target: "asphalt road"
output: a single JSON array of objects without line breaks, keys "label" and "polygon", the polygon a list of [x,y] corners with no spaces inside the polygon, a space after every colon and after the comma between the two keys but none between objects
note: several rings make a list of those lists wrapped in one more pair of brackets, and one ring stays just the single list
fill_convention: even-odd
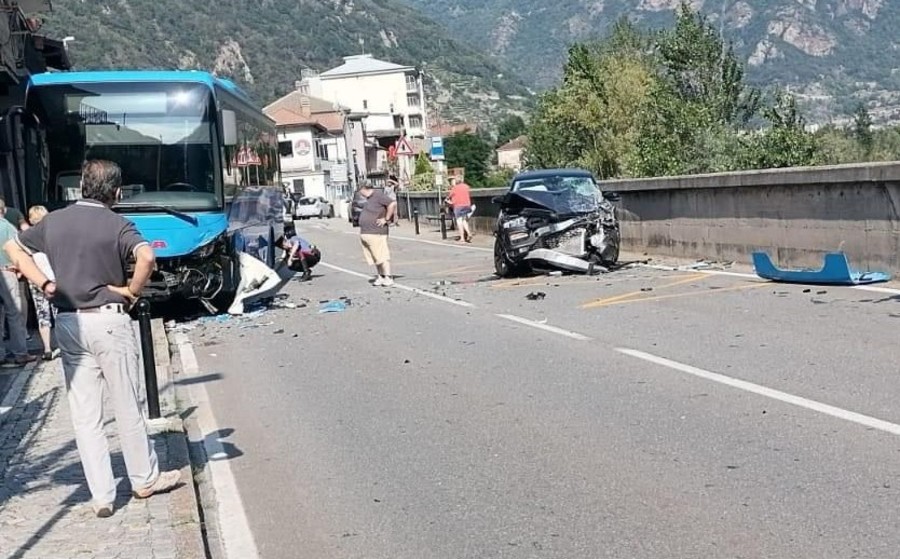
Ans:
[{"label": "asphalt road", "polygon": [[[338,220],[298,224],[306,237],[321,246],[325,259],[311,284],[290,283],[284,293],[305,308],[273,310],[252,319],[199,325],[189,332],[203,375],[260,557],[269,558],[539,558],[885,558],[899,556],[900,420],[899,348],[900,292],[775,285],[744,276],[631,268],[596,277],[546,277],[502,281],[492,278],[491,252],[482,246],[451,246],[413,241],[409,226],[392,232],[398,288],[370,287],[354,231]],[[344,297],[352,302],[344,313],[318,314],[319,302]]]}]

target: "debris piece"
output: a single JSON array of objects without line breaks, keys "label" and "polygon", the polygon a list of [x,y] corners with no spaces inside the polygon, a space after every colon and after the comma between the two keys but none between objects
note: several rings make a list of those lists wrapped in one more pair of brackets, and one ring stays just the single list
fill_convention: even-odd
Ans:
[{"label": "debris piece", "polygon": [[822,291],[817,291],[816,295],[822,295],[827,294],[827,290],[820,290]]},{"label": "debris piece", "polygon": [[546,293],[542,292],[530,292],[526,297],[526,299],[533,301],[538,300],[542,300],[546,297]]},{"label": "debris piece", "polygon": [[[286,301],[275,301],[270,306],[270,308],[293,309],[298,308],[298,305],[294,303]],[[304,307],[306,305],[301,305]]]},{"label": "debris piece", "polygon": [[649,292],[653,290],[653,288],[651,287],[644,287],[646,288],[641,288],[641,291],[644,292]]},{"label": "debris piece", "polygon": [[548,275],[552,277],[559,277],[563,275],[563,272],[561,271],[555,270],[557,271],[550,271]]},{"label": "debris piece", "polygon": [[346,310],[347,306],[343,301],[339,300],[334,300],[332,301],[327,301],[321,306],[319,310],[319,314],[330,313],[342,312]]},{"label": "debris piece", "polygon": [[404,362],[404,364],[410,364],[411,362],[409,359],[405,359]]},{"label": "debris piece", "polygon": [[810,293],[811,291],[812,290],[808,288],[801,291],[804,293]]},{"label": "debris piece", "polygon": [[752,257],[757,276],[774,281],[789,283],[803,283],[817,285],[853,285],[866,284],[889,281],[892,276],[887,272],[861,272],[852,270],[845,252],[830,252],[825,255],[823,267],[819,270],[804,269],[796,270],[783,270],[775,267],[767,253],[763,252],[753,252]]},{"label": "debris piece", "polygon": [[273,330],[273,334],[282,334],[284,333],[284,329],[278,329],[274,331]]}]

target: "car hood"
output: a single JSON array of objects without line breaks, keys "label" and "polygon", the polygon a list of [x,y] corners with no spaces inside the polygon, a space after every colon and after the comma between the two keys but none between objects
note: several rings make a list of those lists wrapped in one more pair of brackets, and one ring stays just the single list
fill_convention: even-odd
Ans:
[{"label": "car hood", "polygon": [[522,190],[508,193],[506,203],[502,205],[507,209],[530,207],[547,210],[560,215],[573,215],[594,213],[604,210],[609,203],[600,196],[596,195],[582,195],[572,190],[556,191]]}]

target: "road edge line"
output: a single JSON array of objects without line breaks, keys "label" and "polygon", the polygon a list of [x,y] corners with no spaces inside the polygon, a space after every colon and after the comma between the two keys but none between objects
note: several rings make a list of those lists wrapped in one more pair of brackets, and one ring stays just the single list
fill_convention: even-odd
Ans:
[{"label": "road edge line", "polygon": [[579,333],[552,326],[514,315],[506,314],[496,314],[496,316],[505,320],[524,325],[580,341],[590,341],[590,338]]},{"label": "road edge line", "polygon": [[[190,386],[189,392],[192,404],[196,406],[196,419],[202,439],[190,442],[202,444],[207,458],[205,463],[215,494],[215,502],[218,537],[226,559],[259,559],[259,553],[233,473],[227,460],[219,460],[211,458],[224,452],[224,448],[215,436],[210,435],[219,432],[220,428],[213,413],[208,393],[202,382]],[[187,378],[198,376],[200,371],[192,343],[184,332],[177,332],[173,335],[181,363],[181,373]]]},{"label": "road edge line", "polygon": [[707,380],[812,411],[866,427],[895,435],[900,435],[900,425],[873,417],[774,389],[765,386],[724,375],[637,350],[625,348],[615,348],[615,351],[628,356]]}]

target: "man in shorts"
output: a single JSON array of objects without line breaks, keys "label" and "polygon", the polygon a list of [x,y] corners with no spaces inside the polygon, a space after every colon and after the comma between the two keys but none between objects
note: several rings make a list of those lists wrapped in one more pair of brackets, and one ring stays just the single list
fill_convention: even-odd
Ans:
[{"label": "man in shorts", "polygon": [[449,191],[448,200],[452,207],[457,228],[460,235],[459,240],[471,243],[472,235],[468,223],[468,218],[472,210],[471,193],[470,186],[464,182],[461,178],[455,177],[453,180],[453,185]]},{"label": "man in shorts", "polygon": [[396,201],[383,191],[374,189],[370,183],[366,182],[360,190],[364,203],[359,217],[360,237],[365,259],[370,266],[375,266],[377,276],[374,282],[375,286],[389,287],[395,284],[391,275],[390,260],[390,253],[388,243],[388,233],[390,224],[396,214],[397,206]]}]

